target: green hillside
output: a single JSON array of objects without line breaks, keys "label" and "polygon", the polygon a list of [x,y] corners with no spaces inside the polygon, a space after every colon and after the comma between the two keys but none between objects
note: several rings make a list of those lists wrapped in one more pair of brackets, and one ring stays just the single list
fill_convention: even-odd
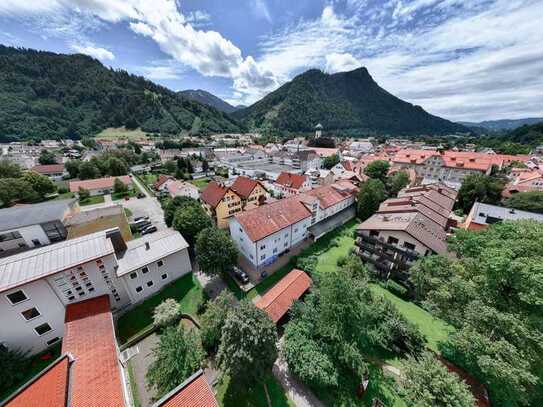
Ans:
[{"label": "green hillside", "polygon": [[11,140],[30,137],[35,138],[76,137],[91,136],[106,128],[124,126],[128,129],[140,128],[145,132],[172,135],[191,130],[195,121],[201,121],[197,127],[202,134],[217,132],[239,132],[241,128],[237,122],[224,113],[213,108],[188,99],[141,77],[129,74],[125,71],[109,69],[93,58],[83,55],[65,55],[39,51],[0,46],[0,140]]}]

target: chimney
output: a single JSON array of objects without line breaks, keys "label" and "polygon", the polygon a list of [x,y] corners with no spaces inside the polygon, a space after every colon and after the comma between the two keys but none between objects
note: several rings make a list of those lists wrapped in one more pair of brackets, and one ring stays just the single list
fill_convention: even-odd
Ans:
[{"label": "chimney", "polygon": [[127,245],[122,236],[119,227],[114,227],[116,228],[109,229],[105,231],[106,233],[106,238],[110,239],[116,254],[120,254],[124,253],[127,249]]}]

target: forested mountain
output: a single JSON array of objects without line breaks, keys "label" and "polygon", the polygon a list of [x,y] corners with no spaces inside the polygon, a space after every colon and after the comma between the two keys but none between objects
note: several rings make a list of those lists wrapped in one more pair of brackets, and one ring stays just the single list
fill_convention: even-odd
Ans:
[{"label": "forested mountain", "polygon": [[443,134],[469,131],[466,127],[432,115],[423,110],[421,106],[415,106],[392,95],[378,85],[364,67],[352,71],[333,74],[327,74],[319,70],[312,69],[296,77],[248,108],[234,112],[232,116],[241,120],[250,128],[262,128],[269,127],[292,131],[312,131],[317,123],[321,123],[325,130],[358,129],[364,131],[388,134]]},{"label": "forested mountain", "polygon": [[178,93],[187,98],[213,107],[223,112],[228,113],[232,113],[240,108],[231,105],[225,101],[209,92],[204,90],[198,89],[196,90],[186,90],[178,92]]},{"label": "forested mountain", "polygon": [[226,114],[206,105],[188,99],[141,77],[129,74],[125,71],[107,68],[98,61],[86,55],[65,55],[32,50],[0,46],[0,140],[16,139],[26,137],[39,137],[43,138],[91,136],[108,127],[141,128],[143,131],[168,135],[178,134],[184,130],[203,134],[223,131],[240,132],[240,125]]},{"label": "forested mountain", "polygon": [[534,145],[537,144],[543,144],[543,121],[532,125],[525,125],[518,128],[507,134],[504,138],[513,143],[528,144]]},{"label": "forested mountain", "polygon": [[457,122],[463,125],[469,127],[480,128],[492,131],[513,130],[522,126],[535,124],[541,122],[543,122],[543,118],[524,118],[522,119],[512,119],[490,120],[478,122]]}]

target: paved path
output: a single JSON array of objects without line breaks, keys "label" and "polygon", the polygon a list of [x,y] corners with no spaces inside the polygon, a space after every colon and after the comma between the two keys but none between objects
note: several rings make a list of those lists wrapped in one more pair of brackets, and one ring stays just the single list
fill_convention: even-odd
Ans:
[{"label": "paved path", "polygon": [[154,391],[147,388],[145,375],[150,365],[154,359],[152,356],[152,349],[158,344],[159,338],[157,334],[152,334],[133,346],[138,348],[139,353],[130,359],[130,363],[132,364],[140,402],[142,407],[148,407],[152,405],[152,398],[155,396]]},{"label": "paved path", "polygon": [[147,189],[135,175],[131,174],[132,178],[132,180],[138,187],[143,194],[148,198],[152,198],[152,196],[147,190]]},{"label": "paved path", "polygon": [[105,206],[110,206],[113,202],[111,194],[105,194],[104,197],[104,202]]},{"label": "paved path", "polygon": [[287,364],[283,357],[279,356],[274,365],[272,370],[275,377],[279,381],[289,397],[297,407],[324,407],[324,404],[302,383],[298,379],[294,378],[288,370]]}]

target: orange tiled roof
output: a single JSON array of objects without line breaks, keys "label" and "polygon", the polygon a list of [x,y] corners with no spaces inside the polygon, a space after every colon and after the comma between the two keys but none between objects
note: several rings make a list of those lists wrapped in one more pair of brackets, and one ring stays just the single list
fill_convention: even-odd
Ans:
[{"label": "orange tiled roof", "polygon": [[310,286],[312,282],[311,278],[303,271],[298,269],[293,269],[255,303],[257,307],[266,311],[275,324],[286,314],[294,302],[301,297]]},{"label": "orange tiled roof", "polygon": [[6,403],[6,407],[27,407],[31,406],[50,407],[59,407],[67,405],[67,393],[69,373],[70,366],[72,362],[70,355],[64,354],[58,360],[39,374]]},{"label": "orange tiled roof", "polygon": [[325,148],[311,147],[310,150],[312,150],[318,155],[321,157],[327,157],[332,156],[338,153],[339,149],[337,148]]},{"label": "orange tiled roof", "polygon": [[302,187],[307,178],[305,175],[294,174],[287,172],[281,172],[279,176],[276,181],[276,183],[284,186],[290,188],[298,190]]},{"label": "orange tiled roof", "polygon": [[50,164],[46,165],[39,165],[35,166],[30,170],[41,174],[49,174],[60,173],[64,172],[64,168],[65,168],[64,164]]},{"label": "orange tiled roof", "polygon": [[259,183],[251,178],[244,176],[238,176],[234,182],[230,187],[230,189],[240,196],[242,199],[247,199],[254,189]]},{"label": "orange tiled roof", "polygon": [[315,197],[319,199],[319,203],[321,208],[325,209],[353,196],[357,191],[356,186],[347,180],[340,180],[333,184],[326,185],[316,188],[304,193],[304,195],[307,195]]},{"label": "orange tiled roof", "polygon": [[184,382],[157,402],[153,407],[218,407],[218,404],[211,388],[207,382],[202,370],[200,370],[189,378]]},{"label": "orange tiled roof", "polygon": [[70,379],[70,393],[71,407],[124,407],[124,400],[112,318],[109,301],[109,296],[105,295],[74,304],[70,304],[66,307],[65,326],[65,333],[62,345],[62,351],[71,353],[75,360]]},{"label": "orange tiled roof", "polygon": [[119,179],[126,185],[131,185],[132,183],[130,176],[126,175],[124,176],[112,177],[108,177],[96,179],[92,179],[79,181],[72,181],[69,183],[70,191],[73,192],[78,192],[80,187],[88,190],[103,189],[108,189],[113,187],[115,179]]},{"label": "orange tiled roof", "polygon": [[211,181],[202,192],[200,196],[200,199],[214,208],[217,206],[226,193],[228,189],[225,187],[214,181]]},{"label": "orange tiled roof", "polygon": [[311,214],[304,204],[294,197],[290,197],[244,212],[235,215],[235,219],[242,225],[246,232],[253,242],[258,241],[282,229],[298,222],[311,216]]},{"label": "orange tiled roof", "polygon": [[171,176],[167,175],[161,174],[153,185],[155,189],[159,189],[166,181],[170,180],[174,180],[175,178]]}]

